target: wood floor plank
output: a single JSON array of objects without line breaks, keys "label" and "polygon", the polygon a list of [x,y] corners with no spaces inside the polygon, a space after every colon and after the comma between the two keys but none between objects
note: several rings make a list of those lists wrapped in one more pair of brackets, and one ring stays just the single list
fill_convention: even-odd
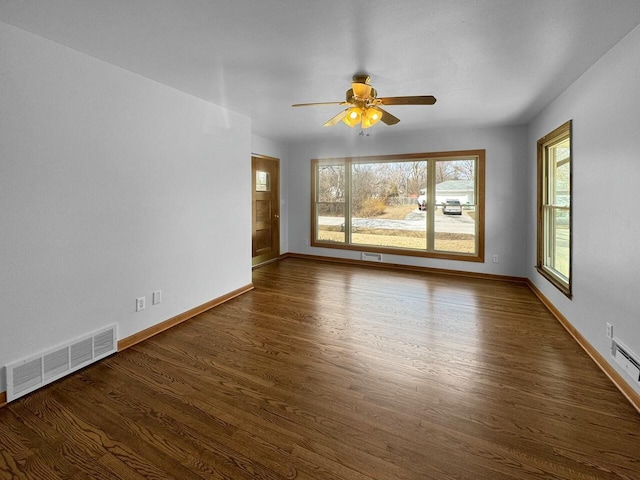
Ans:
[{"label": "wood floor plank", "polygon": [[0,478],[122,478],[359,480],[425,480],[640,479],[640,416],[525,285],[493,280],[335,264],[291,258],[254,269],[253,290],[0,409]]}]

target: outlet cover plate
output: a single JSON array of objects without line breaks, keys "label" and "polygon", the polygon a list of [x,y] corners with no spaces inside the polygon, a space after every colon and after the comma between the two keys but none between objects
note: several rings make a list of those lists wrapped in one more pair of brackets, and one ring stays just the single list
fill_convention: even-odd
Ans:
[{"label": "outlet cover plate", "polygon": [[136,312],[138,312],[145,309],[146,305],[145,297],[144,296],[136,299]]}]

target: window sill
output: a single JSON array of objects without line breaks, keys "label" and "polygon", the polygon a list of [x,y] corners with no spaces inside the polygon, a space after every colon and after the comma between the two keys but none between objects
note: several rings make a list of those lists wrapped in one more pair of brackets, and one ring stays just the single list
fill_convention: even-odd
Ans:
[{"label": "window sill", "polygon": [[538,265],[536,268],[539,274],[546,279],[564,295],[571,300],[572,298],[571,283],[567,284],[563,282],[558,278],[550,272],[543,267]]}]

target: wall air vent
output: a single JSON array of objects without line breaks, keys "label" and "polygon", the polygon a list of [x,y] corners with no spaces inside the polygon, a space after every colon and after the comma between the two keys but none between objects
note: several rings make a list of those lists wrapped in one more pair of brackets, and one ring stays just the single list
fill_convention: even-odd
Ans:
[{"label": "wall air vent", "polygon": [[616,361],[635,382],[640,382],[640,359],[617,339],[613,337],[612,342],[612,355]]},{"label": "wall air vent", "polygon": [[361,257],[362,260],[365,261],[382,262],[382,254],[376,253],[362,252]]},{"label": "wall air vent", "polygon": [[117,337],[116,326],[115,324],[57,346],[6,365],[7,385],[7,401],[12,401],[58,379],[99,360],[117,351]]}]

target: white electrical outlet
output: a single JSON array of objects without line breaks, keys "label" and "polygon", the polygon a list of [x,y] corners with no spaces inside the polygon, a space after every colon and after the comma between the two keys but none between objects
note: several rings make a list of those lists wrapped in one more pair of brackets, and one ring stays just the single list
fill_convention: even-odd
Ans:
[{"label": "white electrical outlet", "polygon": [[160,304],[162,300],[161,295],[162,295],[161,290],[159,290],[153,292],[152,300],[152,304],[155,305]]},{"label": "white electrical outlet", "polygon": [[493,263],[499,263],[499,255],[495,254],[493,256]]},{"label": "white electrical outlet", "polygon": [[611,339],[613,336],[613,327],[611,323],[607,322],[606,323],[606,334],[607,338]]},{"label": "white electrical outlet", "polygon": [[146,305],[146,297],[143,296],[136,299],[136,312],[138,312],[145,309]]}]

